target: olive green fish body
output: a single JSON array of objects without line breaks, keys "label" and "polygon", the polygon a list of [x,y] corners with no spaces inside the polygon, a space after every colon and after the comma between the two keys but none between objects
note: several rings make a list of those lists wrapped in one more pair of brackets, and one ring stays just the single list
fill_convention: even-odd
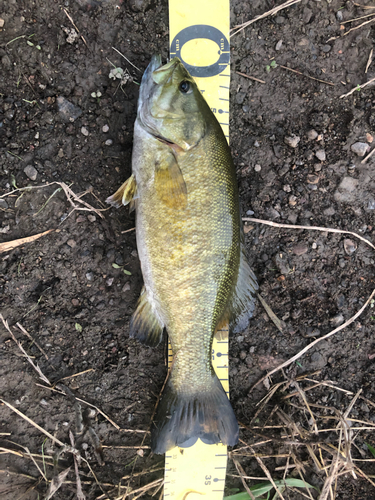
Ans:
[{"label": "olive green fish body", "polygon": [[241,317],[246,319],[252,314],[256,281],[246,261],[240,226],[240,218],[236,176],[228,145],[221,128],[192,79],[177,58],[161,69],[158,59],[154,57],[142,80],[137,119],[135,126],[132,168],[136,190],[136,224],[137,244],[144,280],[144,289],[131,323],[131,334],[150,345],[158,344],[165,326],[170,339],[174,358],[171,372],[157,411],[152,438],[152,448],[157,453],[162,453],[176,445],[189,446],[199,438],[208,443],[223,442],[234,446],[238,438],[238,426],[230,404],[213,370],[211,363],[211,348],[213,336],[221,322],[230,320],[233,325]]}]

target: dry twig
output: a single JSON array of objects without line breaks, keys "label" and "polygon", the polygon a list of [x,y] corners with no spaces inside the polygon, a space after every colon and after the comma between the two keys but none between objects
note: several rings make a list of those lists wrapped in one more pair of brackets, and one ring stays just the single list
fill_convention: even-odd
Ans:
[{"label": "dry twig", "polygon": [[0,253],[3,253],[14,249],[22,245],[33,242],[46,235],[54,231],[54,229],[50,229],[41,233],[31,236],[7,242],[0,243]]},{"label": "dry twig", "polygon": [[238,25],[230,30],[235,32],[231,34],[231,37],[234,36],[247,27],[255,22],[259,20],[275,14],[280,11],[293,5],[300,2],[302,0],[287,0],[284,4],[277,6],[263,14],[256,16],[255,18],[240,25]]},{"label": "dry twig", "polygon": [[277,66],[281,68],[295,73],[318,82],[326,84],[331,86],[335,86],[335,84],[331,82],[322,80],[303,73],[299,71],[279,64]]}]

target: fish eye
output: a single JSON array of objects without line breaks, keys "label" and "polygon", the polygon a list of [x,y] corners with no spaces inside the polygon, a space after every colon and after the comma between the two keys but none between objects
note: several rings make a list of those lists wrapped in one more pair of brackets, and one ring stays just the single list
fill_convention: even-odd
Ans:
[{"label": "fish eye", "polygon": [[191,87],[190,82],[183,80],[179,85],[179,90],[183,93],[188,93]]}]

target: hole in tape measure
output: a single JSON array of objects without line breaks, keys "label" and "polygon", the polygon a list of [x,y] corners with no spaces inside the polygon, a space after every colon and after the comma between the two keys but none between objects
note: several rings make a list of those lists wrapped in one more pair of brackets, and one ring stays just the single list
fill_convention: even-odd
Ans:
[{"label": "hole in tape measure", "polygon": [[[230,51],[229,42],[227,38],[220,30],[213,26],[207,25],[192,25],[180,31],[174,38],[171,44],[170,51],[171,57],[178,56],[181,60],[187,69],[193,77],[209,77],[217,75],[224,71],[229,63],[230,57]],[[197,66],[191,62],[184,60],[185,55],[188,59],[189,51],[184,49],[186,44],[188,49],[191,42],[199,44],[199,49],[203,55],[204,62]],[[207,53],[201,51],[202,42],[207,48]]]},{"label": "hole in tape measure", "polygon": [[[212,64],[216,64],[219,60],[218,49],[217,43],[212,40],[207,39],[203,38],[197,38],[191,40],[184,44],[181,50],[181,59],[187,64],[197,67],[206,67]],[[198,58],[199,64],[196,63]]]}]

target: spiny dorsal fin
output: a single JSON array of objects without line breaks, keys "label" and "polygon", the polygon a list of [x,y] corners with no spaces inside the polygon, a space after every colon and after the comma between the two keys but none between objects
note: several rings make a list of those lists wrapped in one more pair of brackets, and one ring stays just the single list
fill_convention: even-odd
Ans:
[{"label": "spiny dorsal fin", "polygon": [[122,205],[126,206],[128,204],[135,198],[136,194],[137,187],[135,178],[133,173],[121,186],[115,193],[106,199],[106,202],[112,205],[117,208],[118,208]]},{"label": "spiny dorsal fin", "polygon": [[180,168],[173,154],[171,153],[165,158],[156,162],[155,171],[155,186],[158,197],[162,200],[163,203],[170,208],[176,208],[178,209],[185,208],[187,203],[187,188]]},{"label": "spiny dorsal fin", "polygon": [[164,326],[156,315],[154,310],[148,299],[145,287],[143,287],[137,305],[136,309],[132,316],[130,324],[130,338],[135,338],[146,345],[153,347],[157,346],[161,342]]}]

